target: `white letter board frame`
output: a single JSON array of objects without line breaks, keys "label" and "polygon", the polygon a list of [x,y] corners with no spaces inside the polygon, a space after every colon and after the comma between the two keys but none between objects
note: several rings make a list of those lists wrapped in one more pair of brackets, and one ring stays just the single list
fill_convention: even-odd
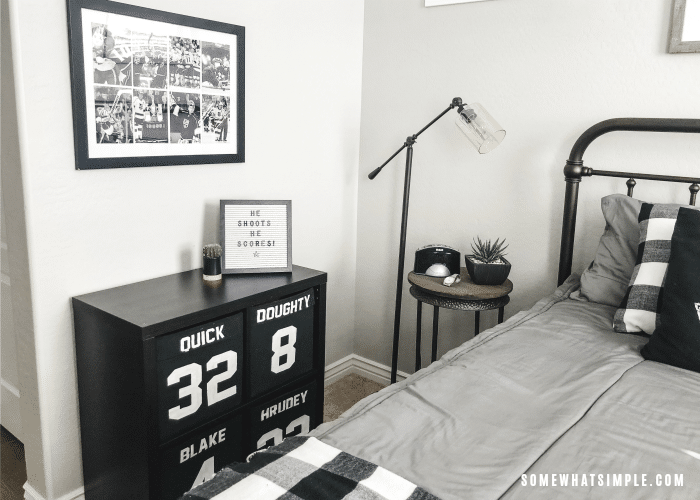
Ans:
[{"label": "white letter board frame", "polygon": [[279,273],[292,272],[292,213],[291,200],[220,200],[220,237],[222,249],[222,274]]}]

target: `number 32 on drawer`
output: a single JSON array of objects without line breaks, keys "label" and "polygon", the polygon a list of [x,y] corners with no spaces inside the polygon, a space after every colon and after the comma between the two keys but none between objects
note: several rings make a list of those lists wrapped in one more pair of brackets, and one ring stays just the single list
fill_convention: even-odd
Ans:
[{"label": "number 32 on drawer", "polygon": [[313,369],[314,308],[315,310],[314,290],[310,289],[299,294],[274,302],[251,308],[249,319],[249,369],[250,393],[252,397],[259,395],[270,389],[277,387]]},{"label": "number 32 on drawer", "polygon": [[159,432],[161,439],[166,439],[219,415],[239,405],[242,397],[241,375],[243,344],[243,312],[222,319],[158,338],[156,348],[158,363],[158,414]]}]

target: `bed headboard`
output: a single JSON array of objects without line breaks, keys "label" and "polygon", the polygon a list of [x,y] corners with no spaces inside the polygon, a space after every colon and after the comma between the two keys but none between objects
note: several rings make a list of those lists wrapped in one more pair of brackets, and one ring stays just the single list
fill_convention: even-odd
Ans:
[{"label": "bed headboard", "polygon": [[683,177],[625,172],[595,170],[583,165],[583,155],[587,147],[598,137],[612,131],[669,132],[694,133],[700,133],[700,119],[627,118],[617,118],[603,121],[589,128],[578,138],[573,147],[564,169],[566,188],[561,241],[558,280],[558,285],[562,284],[571,273],[579,184],[583,177],[600,176],[627,178],[628,196],[632,196],[634,187],[636,183],[635,179],[640,179],[671,182],[678,182],[690,184],[690,204],[695,205],[697,193],[700,189],[700,178]]}]

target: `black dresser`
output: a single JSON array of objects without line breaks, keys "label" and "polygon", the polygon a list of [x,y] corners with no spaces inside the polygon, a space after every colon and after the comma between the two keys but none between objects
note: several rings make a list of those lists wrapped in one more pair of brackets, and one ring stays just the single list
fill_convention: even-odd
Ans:
[{"label": "black dresser", "polygon": [[254,451],[280,442],[283,438],[311,430],[322,422],[327,274],[295,265],[291,273],[247,275],[224,275],[221,285],[215,288],[203,284],[201,268],[72,298],[74,320],[84,478],[86,499],[175,500],[186,491],[207,480],[228,463],[241,460]]}]

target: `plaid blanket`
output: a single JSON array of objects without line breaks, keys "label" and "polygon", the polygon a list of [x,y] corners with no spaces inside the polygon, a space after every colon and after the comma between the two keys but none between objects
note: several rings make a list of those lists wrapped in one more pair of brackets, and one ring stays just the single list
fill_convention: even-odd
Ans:
[{"label": "plaid blanket", "polygon": [[185,494],[181,500],[333,500],[337,499],[358,500],[440,500],[421,488],[381,467],[341,451],[312,437],[289,437],[278,445],[252,455],[247,463],[234,463],[218,472],[215,477]]}]

